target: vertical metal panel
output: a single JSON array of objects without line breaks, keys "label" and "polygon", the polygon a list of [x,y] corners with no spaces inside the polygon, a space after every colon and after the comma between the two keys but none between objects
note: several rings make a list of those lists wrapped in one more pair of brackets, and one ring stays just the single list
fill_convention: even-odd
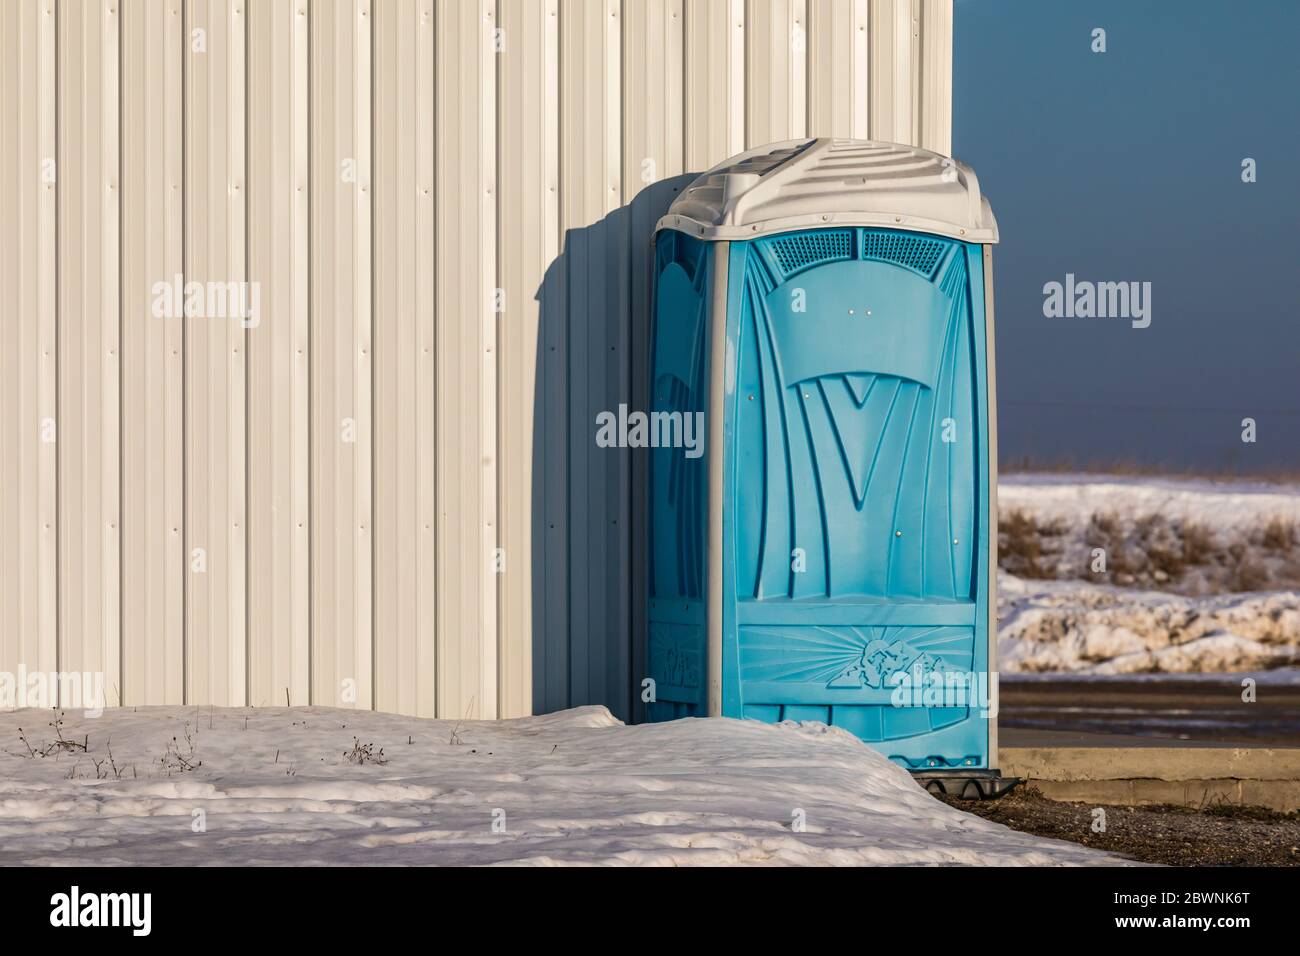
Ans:
[{"label": "vertical metal panel", "polygon": [[[522,439],[531,441],[538,478],[533,507],[539,518],[543,541],[533,549],[534,629],[533,708],[537,713],[565,707],[569,698],[568,647],[569,572],[568,421],[569,340],[565,290],[567,279],[565,261],[557,256],[567,243],[560,230],[559,175],[562,138],[558,120],[560,111],[558,107],[554,119],[547,117],[547,126],[554,131],[556,163],[556,200],[554,209],[557,237],[553,250],[557,257],[548,262],[538,297],[540,301],[538,382],[531,434],[514,435],[515,443]],[[548,24],[545,39],[557,62],[553,87],[548,74],[548,95],[561,105],[558,65],[560,55],[559,0],[547,0],[556,6],[555,27]]]},{"label": "vertical metal panel", "polygon": [[869,134],[869,83],[867,72],[869,61],[869,0],[809,0],[808,19],[808,80],[809,118],[808,135],[853,138],[867,138]]},{"label": "vertical metal panel", "polygon": [[874,139],[904,143],[911,142],[914,130],[913,117],[913,20],[912,16],[913,0],[872,0],[869,30],[870,42],[870,136]]},{"label": "vertical metal panel", "polygon": [[[484,700],[477,714],[483,717],[499,717],[499,577],[490,567],[498,542],[498,322],[498,240],[497,125],[498,121],[496,45],[480,44],[480,158],[485,186],[480,201],[480,213],[484,227],[481,250],[483,261],[481,283],[483,341],[479,350],[481,379],[479,394],[482,403],[480,441],[482,464],[479,487],[481,497],[479,585],[480,639],[483,647],[478,676]],[[483,0],[484,25],[490,39],[497,41],[496,0]]]},{"label": "vertical metal panel", "polygon": [[373,40],[370,0],[356,0],[355,49],[357,187],[355,191],[355,265],[356,283],[354,305],[356,345],[353,361],[358,432],[366,437],[357,443],[358,457],[355,470],[357,522],[354,538],[356,603],[356,660],[358,688],[357,706],[373,708],[373,440],[373,258],[372,159],[373,102],[372,97]]},{"label": "vertical metal panel", "polygon": [[0,5],[0,109],[4,132],[0,147],[0,276],[13,296],[13,306],[0,317],[0,483],[4,490],[0,511],[0,667],[52,670],[58,666],[57,382],[56,241],[56,21],[54,0],[26,3],[7,0]]},{"label": "vertical metal panel", "polygon": [[58,229],[58,335],[60,434],[58,478],[60,488],[59,575],[65,585],[59,592],[59,669],[103,673],[106,697],[113,702],[120,702],[120,630],[119,363],[120,358],[118,122],[118,20],[115,2],[97,0],[91,3],[62,3],[58,8],[59,84],[61,91],[57,158],[61,190]]},{"label": "vertical metal panel", "polygon": [[370,419],[370,182],[370,33],[368,0],[316,4],[310,32],[311,286],[311,482],[312,704],[372,707],[371,524],[370,491],[373,434]]},{"label": "vertical metal panel", "polygon": [[39,197],[42,190],[39,159],[24,171],[24,151],[35,156],[35,143],[25,142],[31,134],[30,125],[22,123],[21,104],[35,98],[24,94],[23,80],[36,72],[22,57],[22,49],[40,50],[34,34],[16,2],[0,2],[0,128],[5,134],[0,140],[0,245],[0,280],[12,293],[17,307],[0,314],[0,448],[5,450],[0,456],[0,508],[0,668],[12,670],[33,651],[22,639],[22,593],[18,577],[23,560],[35,552],[35,542],[21,538],[23,501],[15,490],[23,486],[22,472],[32,470],[32,462],[23,460],[29,448],[34,450],[41,434],[37,421],[25,421],[20,376],[23,325],[17,319],[27,293],[21,280],[20,263],[22,244],[35,234],[34,224],[19,213],[25,195]]},{"label": "vertical metal panel", "polygon": [[[617,714],[626,714],[630,685],[627,649],[607,636],[630,631],[630,594],[617,543],[627,530],[630,488],[627,450],[595,447],[596,414],[615,410],[628,396],[630,327],[627,303],[627,223],[622,204],[622,0],[561,3],[561,224],[564,236],[560,262],[564,277],[560,308],[568,326],[568,519],[568,705],[604,702]],[[548,430],[561,424],[547,421]]]},{"label": "vertical metal panel", "polygon": [[806,134],[806,101],[807,20],[805,0],[749,0],[746,17],[746,147],[802,137]]},{"label": "vertical metal panel", "polygon": [[438,457],[438,715],[448,717],[492,717],[497,715],[497,576],[488,566],[496,541],[496,311],[496,103],[496,0],[439,0],[436,11],[436,84],[438,89],[436,179],[437,425]]},{"label": "vertical metal panel", "polygon": [[681,174],[685,168],[683,129],[684,0],[624,0],[622,87],[622,108],[625,116],[636,117],[636,121],[623,124],[622,162],[623,202],[631,202],[637,193],[650,183]]},{"label": "vertical metal panel", "polygon": [[434,269],[434,0],[403,0],[375,7],[374,170],[375,198],[374,262],[375,400],[375,705],[378,709],[432,716],[436,714],[436,518]]},{"label": "vertical metal panel", "polygon": [[[0,0],[0,214],[0,272],[19,304],[0,323],[0,667],[104,669],[111,703],[337,703],[443,716],[509,716],[596,701],[630,717],[637,674],[644,464],[635,451],[595,446],[596,413],[646,404],[646,248],[653,224],[688,178],[752,143],[807,135],[873,136],[948,149],[952,0],[422,0],[70,2]],[[258,323],[245,330],[238,314],[154,315],[157,291],[257,282]]]},{"label": "vertical metal panel", "polygon": [[419,317],[414,313],[417,239],[415,222],[420,204],[416,172],[417,85],[397,78],[414,76],[419,27],[413,4],[399,0],[375,6],[374,43],[374,236],[374,523],[374,655],[375,707],[382,710],[416,710],[415,678],[418,671],[414,620],[418,541],[416,529],[406,517],[415,512],[414,469],[402,468],[400,455],[417,440],[412,418],[418,411],[415,382]]},{"label": "vertical metal panel", "polygon": [[248,9],[248,276],[258,289],[259,315],[248,331],[248,642],[249,702],[256,706],[308,702],[309,653],[307,432],[308,428],[308,177],[307,84],[308,0],[288,0],[273,4],[251,4]]},{"label": "vertical metal panel", "polygon": [[[186,427],[187,549],[191,562],[187,580],[187,703],[237,705],[246,703],[246,496],[245,445],[246,331],[235,307],[208,294],[200,315],[187,316],[186,361]],[[190,45],[186,58],[185,278],[206,290],[246,281],[245,240],[246,169],[245,171],[245,0],[188,0],[187,23]]]},{"label": "vertical metal panel", "polygon": [[744,149],[746,139],[745,128],[746,73],[745,60],[745,0],[685,0],[685,103],[684,134],[687,169],[701,172]]},{"label": "vertical metal panel", "polygon": [[952,0],[921,0],[920,35],[920,62],[918,66],[920,85],[920,124],[915,143],[945,155],[951,154],[952,46]]},{"label": "vertical metal panel", "polygon": [[121,7],[122,229],[122,701],[128,705],[182,703],[184,690],[184,579],[183,328],[180,315],[154,315],[155,283],[171,284],[182,271],[182,72],[186,46],[182,31],[182,0],[155,4],[128,4]]},{"label": "vertical metal panel", "polygon": [[103,288],[101,361],[102,373],[101,443],[100,528],[103,562],[100,580],[103,593],[102,635],[86,635],[90,641],[102,640],[103,689],[107,699],[119,705],[123,703],[121,660],[121,365],[121,255],[120,84],[121,18],[117,0],[103,0],[103,65],[101,74],[104,106],[101,176],[106,187],[102,192]]},{"label": "vertical metal panel", "polygon": [[[58,417],[57,274],[57,183],[46,183],[39,200],[38,254],[34,264],[29,253],[20,258],[24,268],[36,266],[39,291],[34,302],[26,302],[18,315],[35,314],[39,316],[39,352],[35,366],[37,373],[37,415],[41,423],[42,439],[38,454],[37,493],[25,500],[38,500],[37,527],[23,538],[38,537],[38,574],[34,583],[29,572],[19,576],[24,586],[35,585],[38,613],[34,622],[39,644],[39,659],[45,669],[59,664],[58,645],[58,508],[57,421]],[[40,161],[57,157],[57,41],[53,0],[45,0],[40,9],[41,18],[37,48],[40,52],[38,93],[35,97]],[[25,307],[30,304],[36,307],[33,313]]]},{"label": "vertical metal panel", "polygon": [[436,495],[437,479],[436,402],[437,379],[435,271],[428,263],[437,256],[435,220],[435,101],[435,19],[434,0],[420,0],[416,81],[418,92],[417,109],[419,207],[416,225],[417,253],[417,283],[415,307],[419,323],[416,381],[416,507],[415,518],[419,535],[417,550],[416,642],[419,667],[416,679],[417,713],[428,717],[437,715],[437,554],[438,504]]},{"label": "vertical metal panel", "polygon": [[534,628],[544,633],[546,605],[542,598],[550,572],[545,553],[544,498],[546,458],[557,450],[537,438],[536,424],[544,406],[539,390],[546,377],[538,371],[554,359],[557,345],[545,342],[541,327],[541,293],[547,270],[559,253],[559,141],[557,125],[549,120],[559,113],[559,0],[504,0],[499,9],[505,45],[500,55],[500,192],[499,275],[504,297],[500,343],[499,466],[499,513],[504,565],[500,577],[500,717],[514,717],[532,713],[534,681],[546,673],[545,647],[539,645],[534,655]]}]

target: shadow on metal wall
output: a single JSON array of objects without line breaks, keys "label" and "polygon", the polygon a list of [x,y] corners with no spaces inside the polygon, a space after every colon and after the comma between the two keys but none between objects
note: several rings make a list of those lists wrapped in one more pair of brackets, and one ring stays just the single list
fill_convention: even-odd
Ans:
[{"label": "shadow on metal wall", "polygon": [[641,450],[596,446],[597,414],[647,408],[651,247],[655,223],[696,174],[685,174],[646,186],[628,203],[588,226],[566,230],[560,255],[548,266],[536,297],[540,304],[533,431],[532,534],[533,699],[536,714],[587,704],[604,704],[622,721],[643,719],[640,691],[644,654],[645,453]]}]

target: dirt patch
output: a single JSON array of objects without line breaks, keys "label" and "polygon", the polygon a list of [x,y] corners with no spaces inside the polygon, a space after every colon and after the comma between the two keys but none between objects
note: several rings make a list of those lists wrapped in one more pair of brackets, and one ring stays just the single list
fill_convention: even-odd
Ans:
[{"label": "dirt patch", "polygon": [[[1300,813],[1281,814],[1261,808],[1218,805],[1201,810],[1170,806],[1104,806],[1048,800],[1037,789],[1020,787],[996,801],[969,801],[939,796],[949,805],[1020,831],[1124,855],[1141,862],[1178,866],[1300,866]],[[1093,830],[1096,809],[1105,810],[1105,831],[1100,833]]]},{"label": "dirt patch", "polygon": [[1047,522],[1041,524],[1034,515],[1018,510],[1011,510],[999,519],[999,547],[998,556],[1001,569],[1022,578],[1033,579],[1046,579],[1058,576],[1055,570],[1044,565],[1044,559],[1048,554],[1057,555],[1061,546],[1053,540],[1065,533],[1064,524]]}]

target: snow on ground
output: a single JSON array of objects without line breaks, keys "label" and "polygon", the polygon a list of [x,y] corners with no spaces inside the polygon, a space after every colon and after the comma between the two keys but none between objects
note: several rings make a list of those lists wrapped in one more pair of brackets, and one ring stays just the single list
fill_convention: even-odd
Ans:
[{"label": "snow on ground", "polygon": [[1044,519],[1058,519],[1081,529],[1095,512],[1114,512],[1123,517],[1133,518],[1159,513],[1169,518],[1192,519],[1205,523],[1216,530],[1228,533],[1264,522],[1275,516],[1300,521],[1300,486],[1250,481],[1066,474],[1011,474],[1000,477],[998,484],[999,509],[1022,509]]},{"label": "snow on ground", "polygon": [[[1003,568],[1022,577],[1084,580],[1199,595],[1300,587],[1300,485],[1200,480],[1093,476],[1014,475],[999,483],[1000,535]],[[1108,570],[1104,576],[1094,574],[1094,548],[1106,549]]]},{"label": "snow on ground", "polygon": [[999,670],[1008,673],[1057,672],[1103,674],[1222,672],[1261,670],[1300,665],[1300,594],[1293,592],[1246,593],[1211,597],[1192,597],[1069,581],[1027,581],[1004,574],[999,576]]},{"label": "snow on ground", "polygon": [[[625,727],[603,707],[585,707],[541,717],[501,721],[454,722],[330,708],[232,709],[158,707],[107,711],[95,720],[70,711],[56,735],[50,711],[23,710],[0,713],[0,864],[492,864],[1114,864],[1118,859],[1077,845],[1030,836],[952,809],[927,794],[901,769],[845,732],[819,724],[775,725],[717,718]],[[88,743],[88,753],[60,748],[36,758],[19,739],[18,727],[38,752],[57,739]],[[368,745],[387,762],[355,763],[344,754]],[[792,825],[801,810],[807,825],[801,833]]]},{"label": "snow on ground", "polygon": [[[1003,572],[999,576],[999,668],[1006,673],[1114,674],[1228,672],[1279,668],[1300,665],[1300,540],[1300,486],[1257,482],[1074,475],[1011,475],[999,480]],[[1093,571],[1094,548],[1106,550],[1107,570],[1103,575]]]}]

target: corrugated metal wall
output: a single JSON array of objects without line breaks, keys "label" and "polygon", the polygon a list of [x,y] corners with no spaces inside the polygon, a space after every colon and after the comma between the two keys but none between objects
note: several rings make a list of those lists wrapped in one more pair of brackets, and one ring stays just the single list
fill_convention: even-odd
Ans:
[{"label": "corrugated metal wall", "polygon": [[[688,174],[755,144],[811,135],[874,137],[949,151],[952,0],[0,0],[0,280],[12,293],[0,320],[0,669],[103,671],[109,704],[334,704],[449,717],[512,716],[596,701],[632,717],[643,634],[639,631],[642,458],[593,445],[597,411],[645,404],[647,238]],[[155,315],[159,282],[248,283],[260,298],[258,319]]]}]

